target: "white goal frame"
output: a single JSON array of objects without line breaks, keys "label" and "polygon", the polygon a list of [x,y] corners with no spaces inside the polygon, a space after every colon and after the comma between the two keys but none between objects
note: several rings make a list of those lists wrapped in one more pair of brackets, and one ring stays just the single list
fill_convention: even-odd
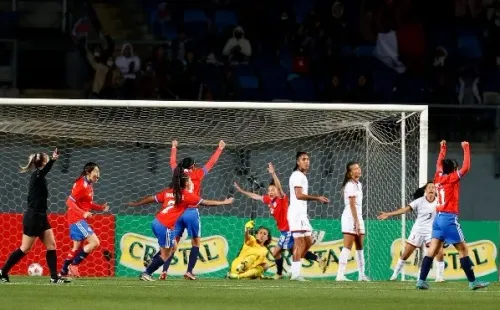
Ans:
[{"label": "white goal frame", "polygon": [[[418,178],[420,187],[427,182],[428,156],[428,105],[371,104],[345,103],[302,103],[280,102],[214,102],[192,101],[157,101],[135,100],[99,100],[77,99],[21,98],[2,98],[0,101],[0,108],[3,106],[58,106],[62,107],[66,106],[70,107],[113,107],[156,108],[222,109],[258,109],[265,110],[269,109],[280,110],[314,110],[337,111],[375,111],[400,112],[401,132],[401,208],[407,204],[405,189],[406,185],[406,119],[410,116],[416,114],[420,114],[419,125],[419,151]],[[406,237],[406,216],[403,214],[401,218],[402,225],[401,236],[404,248]],[[402,280],[405,280],[404,268],[402,274]]]}]

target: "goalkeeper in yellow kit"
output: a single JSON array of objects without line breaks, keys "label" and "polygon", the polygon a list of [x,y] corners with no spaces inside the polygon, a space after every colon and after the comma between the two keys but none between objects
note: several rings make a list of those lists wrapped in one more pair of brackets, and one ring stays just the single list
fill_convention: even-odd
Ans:
[{"label": "goalkeeper in yellow kit", "polygon": [[250,232],[256,224],[252,219],[245,224],[245,239],[244,244],[238,256],[233,261],[231,265],[231,270],[229,274],[229,279],[253,279],[262,278],[265,270],[269,267],[266,262],[266,256],[268,252],[267,246],[269,245],[272,239],[269,229],[261,226],[253,237]]}]

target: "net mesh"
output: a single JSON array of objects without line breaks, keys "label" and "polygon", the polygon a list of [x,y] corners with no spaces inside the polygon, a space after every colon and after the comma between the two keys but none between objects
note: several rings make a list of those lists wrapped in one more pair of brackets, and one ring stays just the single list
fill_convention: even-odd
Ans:
[{"label": "net mesh", "polygon": [[[401,237],[401,221],[397,219],[380,222],[375,219],[379,212],[399,207],[401,199],[401,112],[373,111],[348,111],[257,109],[207,109],[171,108],[93,107],[7,106],[0,108],[0,140],[3,163],[0,167],[0,193],[3,247],[0,261],[5,261],[8,253],[19,245],[22,229],[21,218],[26,205],[28,175],[19,173],[19,168],[31,153],[44,151],[48,153],[56,146],[61,150],[61,157],[47,177],[50,190],[49,205],[51,222],[58,244],[60,263],[72,246],[65,216],[67,199],[74,181],[86,162],[92,161],[100,164],[101,178],[94,188],[96,202],[109,202],[110,212],[97,214],[88,221],[101,241],[101,246],[80,265],[80,273],[84,276],[136,276],[144,269],[143,261],[153,255],[158,247],[151,231],[151,222],[159,206],[128,207],[126,203],[159,192],[170,182],[172,174],[169,162],[172,140],[179,140],[177,160],[190,156],[201,166],[211,157],[221,139],[228,144],[219,159],[202,183],[202,198],[219,199],[234,195],[235,203],[230,207],[200,208],[202,244],[194,272],[201,277],[224,277],[242,245],[244,223],[251,218],[256,218],[257,225],[270,227],[275,242],[279,235],[267,206],[233,192],[233,181],[246,189],[263,195],[271,178],[266,169],[267,163],[272,162],[286,191],[297,151],[307,151],[311,157],[311,169],[308,175],[310,193],[325,195],[332,201],[327,205],[309,202],[309,214],[319,239],[312,249],[318,256],[327,256],[330,262],[324,275],[315,264],[305,261],[303,271],[307,277],[330,277],[336,274],[341,246],[340,216],[344,207],[340,189],[347,161],[356,160],[362,166],[364,188],[363,215],[367,228],[365,251],[368,275],[374,279],[387,279],[390,275],[392,257],[399,254],[396,240]],[[408,199],[419,184],[419,159],[420,113],[409,113],[405,120],[406,162],[405,191]],[[187,236],[180,243],[169,271],[169,275],[182,275],[186,268],[191,242]],[[26,274],[28,265],[37,262],[45,264],[43,245],[37,244],[32,252],[11,272]],[[348,263],[347,274],[357,274],[356,266],[354,260]],[[290,256],[285,253],[285,270],[290,265]]]}]

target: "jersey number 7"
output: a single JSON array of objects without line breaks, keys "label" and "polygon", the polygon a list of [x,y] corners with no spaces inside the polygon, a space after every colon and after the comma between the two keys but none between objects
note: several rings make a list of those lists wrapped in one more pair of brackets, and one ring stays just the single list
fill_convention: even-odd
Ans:
[{"label": "jersey number 7", "polygon": [[165,208],[160,212],[163,213],[164,213],[164,214],[169,212],[169,210],[171,210],[175,205],[175,200],[170,200],[167,204],[166,208]]}]

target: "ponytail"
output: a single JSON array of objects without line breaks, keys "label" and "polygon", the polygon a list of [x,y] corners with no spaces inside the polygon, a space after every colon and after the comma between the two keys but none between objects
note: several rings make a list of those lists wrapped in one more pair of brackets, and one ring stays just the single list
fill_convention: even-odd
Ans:
[{"label": "ponytail", "polygon": [[28,158],[28,164],[25,166],[20,166],[22,174],[29,171],[33,168],[41,168],[44,164],[46,158],[48,158],[48,155],[44,153],[36,153],[34,154],[30,154]]},{"label": "ponytail", "polygon": [[413,195],[413,199],[415,200],[424,196],[425,192],[426,189],[429,184],[433,184],[433,182],[429,181],[425,184],[425,185],[419,188],[415,191]]},{"label": "ponytail", "polygon": [[186,188],[189,178],[186,174],[183,173],[183,167],[179,166],[175,168],[172,180],[172,188],[174,192],[175,202],[176,205],[182,202],[182,190]]},{"label": "ponytail", "polygon": [[77,180],[78,180],[83,177],[92,172],[98,165],[96,163],[92,162],[88,162],[84,167],[82,171],[78,177]]},{"label": "ponytail", "polygon": [[351,167],[359,163],[355,161],[351,161],[346,164],[346,169],[343,182],[342,183],[342,191],[346,185],[351,179],[351,174],[350,176],[351,171]]},{"label": "ponytail", "polygon": [[35,157],[38,155],[36,154],[30,154],[28,158],[28,164],[25,166],[20,166],[22,174],[23,173],[25,173],[31,170],[31,169],[34,165]]}]

